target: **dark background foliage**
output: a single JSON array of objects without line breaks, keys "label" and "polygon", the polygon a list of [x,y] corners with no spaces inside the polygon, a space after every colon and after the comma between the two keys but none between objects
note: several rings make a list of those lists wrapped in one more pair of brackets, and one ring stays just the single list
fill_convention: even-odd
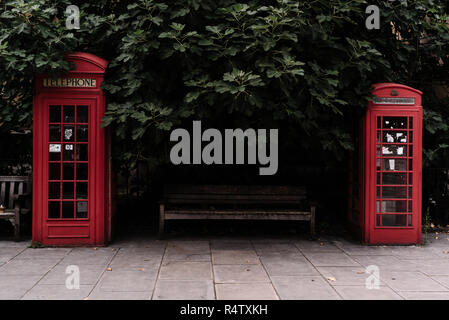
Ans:
[{"label": "dark background foliage", "polygon": [[[395,82],[409,85],[424,92],[424,158],[426,167],[448,168],[449,122],[449,98],[436,94],[436,88],[448,86],[449,54],[448,3],[443,0],[390,1],[336,0],[295,1],[287,0],[267,0],[239,3],[234,0],[113,1],[103,0],[88,2],[74,0],[0,1],[0,132],[6,138],[10,131],[31,129],[33,82],[35,72],[50,72],[55,74],[70,67],[63,59],[64,52],[87,51],[110,61],[103,87],[108,97],[108,111],[103,123],[114,131],[114,158],[121,171],[127,194],[154,194],[163,181],[282,183],[301,184],[304,180],[315,193],[324,212],[331,212],[339,221],[345,212],[348,156],[359,134],[357,126],[368,100],[371,84],[378,82]],[[275,177],[258,178],[253,167],[211,168],[173,168],[168,165],[169,133],[173,127],[190,127],[193,120],[202,120],[203,128],[280,128],[280,171]],[[367,30],[365,26],[365,8],[371,4],[379,5],[381,12],[381,30]],[[77,4],[81,11],[81,29],[66,30],[64,9],[71,4]],[[21,138],[18,149],[21,155],[31,151],[31,141]],[[2,138],[0,148],[10,150],[18,146]],[[441,196],[441,187],[427,192]]]}]

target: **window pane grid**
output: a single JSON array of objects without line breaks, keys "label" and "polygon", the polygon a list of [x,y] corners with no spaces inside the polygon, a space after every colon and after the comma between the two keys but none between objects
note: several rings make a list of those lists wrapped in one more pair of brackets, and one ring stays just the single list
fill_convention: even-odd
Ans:
[{"label": "window pane grid", "polygon": [[412,196],[413,180],[413,168],[411,167],[413,159],[413,117],[393,117],[377,116],[376,147],[376,212],[376,227],[411,227],[413,220],[411,215],[413,202]]},{"label": "window pane grid", "polygon": [[48,201],[48,219],[67,220],[81,219],[82,220],[88,219],[88,117],[88,105],[49,105],[49,175],[48,186],[49,190]]}]

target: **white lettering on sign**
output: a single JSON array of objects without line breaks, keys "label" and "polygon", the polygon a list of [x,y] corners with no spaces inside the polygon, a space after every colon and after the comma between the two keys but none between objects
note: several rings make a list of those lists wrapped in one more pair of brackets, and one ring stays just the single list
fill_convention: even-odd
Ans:
[{"label": "white lettering on sign", "polygon": [[46,87],[83,87],[95,88],[96,86],[96,79],[82,78],[59,78],[55,79],[49,78],[44,78],[43,81],[43,86]]},{"label": "white lettering on sign", "polygon": [[415,98],[411,98],[405,97],[407,98],[391,97],[380,97],[374,96],[373,100],[374,104],[392,104],[411,105],[415,105]]}]

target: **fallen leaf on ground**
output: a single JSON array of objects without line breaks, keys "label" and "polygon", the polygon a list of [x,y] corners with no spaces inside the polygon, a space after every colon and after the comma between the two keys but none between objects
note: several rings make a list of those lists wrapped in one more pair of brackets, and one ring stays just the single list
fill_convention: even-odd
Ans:
[{"label": "fallen leaf on ground", "polygon": [[108,266],[107,271],[112,271],[112,269],[113,268],[109,267]]},{"label": "fallen leaf on ground", "polygon": [[336,278],[334,277],[328,277],[327,279],[330,281],[336,281]]}]

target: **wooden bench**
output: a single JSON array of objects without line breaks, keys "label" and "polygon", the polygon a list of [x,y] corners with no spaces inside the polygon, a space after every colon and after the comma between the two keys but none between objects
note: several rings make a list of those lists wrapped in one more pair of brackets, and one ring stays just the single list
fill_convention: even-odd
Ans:
[{"label": "wooden bench", "polygon": [[[164,196],[160,204],[159,236],[162,237],[164,232],[164,225],[166,220],[212,219],[267,220],[299,220],[310,221],[310,229],[311,235],[315,235],[315,206],[310,206],[306,204],[307,197],[305,187],[281,186],[238,186],[216,185],[165,185],[164,190]],[[305,204],[308,208],[302,211]]]},{"label": "wooden bench", "polygon": [[20,238],[20,215],[30,211],[30,206],[25,206],[25,197],[31,194],[31,179],[26,176],[0,176],[0,204],[5,207],[5,212],[0,213],[0,219],[9,220],[14,227],[14,237],[17,242]]}]

